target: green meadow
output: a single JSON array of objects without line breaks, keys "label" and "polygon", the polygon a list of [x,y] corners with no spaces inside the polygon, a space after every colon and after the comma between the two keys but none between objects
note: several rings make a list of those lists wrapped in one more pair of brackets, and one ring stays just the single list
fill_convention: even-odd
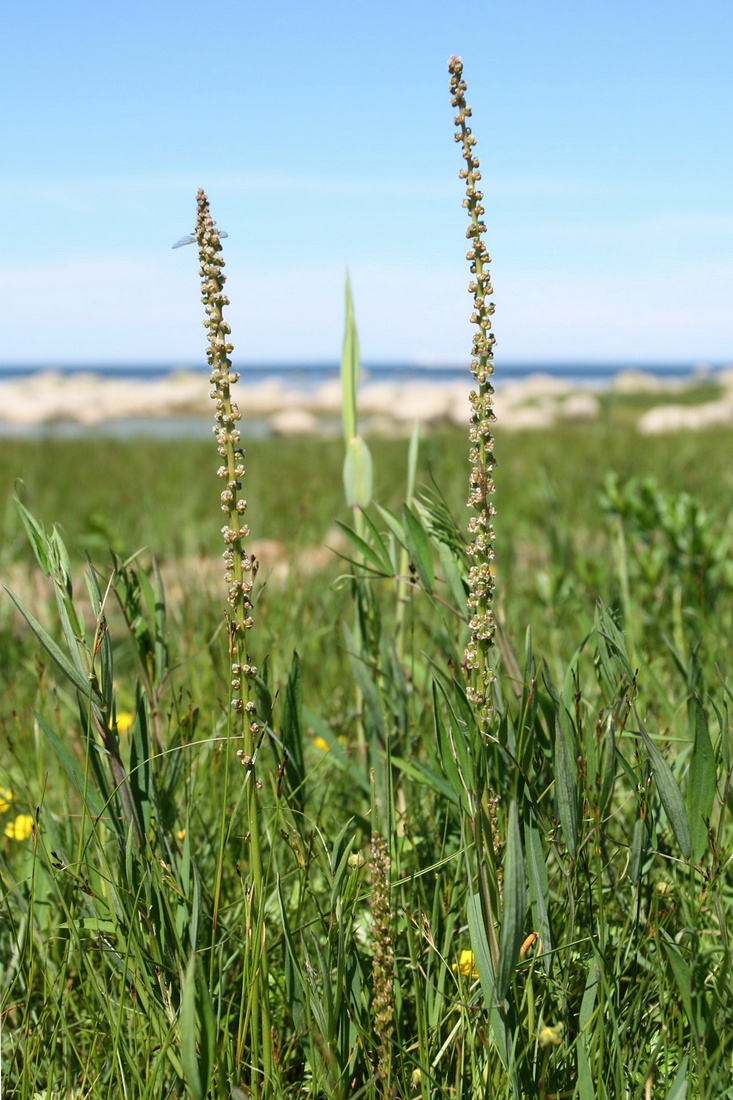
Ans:
[{"label": "green meadow", "polygon": [[[516,960],[504,993],[512,1044],[508,1070],[492,1036],[492,1011],[477,970],[468,913],[474,883],[455,766],[436,726],[448,669],[459,664],[465,623],[447,598],[438,555],[432,593],[413,578],[407,597],[402,659],[395,661],[396,583],[345,562],[358,556],[335,524],[354,522],[344,502],[341,440],[262,440],[245,447],[251,537],[278,554],[278,570],[261,560],[252,647],[266,671],[273,738],[262,749],[262,810],[269,891],[266,900],[270,995],[278,1055],[273,1095],[604,1096],[649,1095],[728,1095],[733,1018],[729,1002],[730,879],[728,662],[733,587],[729,515],[733,442],[728,434],[640,439],[625,409],[611,409],[604,424],[498,436],[496,484],[497,730],[485,751],[494,831],[496,929],[501,936],[509,807],[519,805],[525,885],[520,942],[537,933],[542,944]],[[133,552],[141,575],[153,578],[153,558],[170,581],[164,617],[139,594],[131,611],[129,585],[105,606],[113,652],[116,714],[137,714],[136,725],[118,738],[125,767],[145,774],[137,791],[148,830],[138,841],[117,829],[115,788],[96,775],[78,695],[5,596],[0,611],[2,662],[3,802],[3,1081],[10,1096],[198,1095],[221,1096],[249,1095],[252,1087],[242,947],[247,931],[247,853],[238,762],[225,792],[227,676],[215,455],[210,442],[58,438],[0,445],[0,478],[48,528],[60,525],[89,647],[97,616],[82,579],[87,554],[103,589]],[[388,934],[394,970],[389,1086],[379,1078],[373,995],[374,923],[370,838],[375,812],[391,845]],[[460,540],[466,517],[467,439],[457,431],[423,438],[416,472],[415,511],[440,493]],[[2,574],[63,646],[52,583],[39,568],[16,507],[9,501],[2,520]],[[398,517],[409,441],[371,440],[375,499]],[[152,666],[160,742],[139,728],[147,697],[141,660]],[[192,1031],[186,1038],[183,1001],[191,957],[199,973]],[[566,810],[557,787],[558,736],[571,742]],[[697,848],[681,849],[673,807],[679,800]],[[279,774],[288,743],[303,772]],[[355,654],[354,622],[363,611],[369,631]],[[28,815],[34,832],[15,840],[13,826]],[[217,878],[222,877],[217,929],[211,924]],[[704,784],[691,789],[704,744]],[[156,615],[166,644],[156,655]],[[375,510],[374,525],[398,546]]]},{"label": "green meadow", "polygon": [[[459,60],[451,59],[451,89],[465,170],[475,331],[471,367],[476,383],[466,430],[366,441],[358,433],[358,339],[348,284],[342,376],[344,439],[248,440],[231,363],[219,237],[199,191],[197,229],[211,372],[213,439],[44,438],[0,442],[0,478],[5,504],[0,526],[0,832],[0,1094],[24,1100],[311,1098],[317,1100],[719,1098],[733,1095],[731,736],[729,663],[733,600],[730,511],[733,437],[724,431],[643,438],[635,424],[648,399],[605,395],[598,423],[520,434],[505,433],[491,418],[492,338],[480,191]],[[677,398],[690,403],[712,394],[703,386]]]}]

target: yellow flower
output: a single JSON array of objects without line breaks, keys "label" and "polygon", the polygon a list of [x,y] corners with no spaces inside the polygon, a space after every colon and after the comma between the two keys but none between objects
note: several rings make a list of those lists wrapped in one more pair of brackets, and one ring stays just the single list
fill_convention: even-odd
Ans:
[{"label": "yellow flower", "polygon": [[13,840],[22,841],[26,840],[31,834],[33,827],[33,817],[27,814],[21,814],[16,816],[14,820],[6,824],[4,831],[5,836]]},{"label": "yellow flower", "polygon": [[5,787],[0,787],[0,813],[5,813],[9,809],[14,797],[13,791]]},{"label": "yellow flower", "polygon": [[135,717],[132,713],[122,711],[117,716],[116,723],[116,727],[118,735],[122,735],[127,734],[135,721]]},{"label": "yellow flower", "polygon": [[474,979],[478,978],[478,972],[475,965],[475,958],[472,951],[463,949],[460,953],[458,963],[453,964],[452,971],[459,971],[463,977],[470,977]]},{"label": "yellow flower", "polygon": [[540,1029],[538,1036],[539,1042],[541,1047],[555,1046],[559,1046],[561,1042],[561,1037],[564,1029],[562,1023],[559,1023],[553,1027],[549,1027],[545,1026]]},{"label": "yellow flower", "polygon": [[318,749],[324,752],[330,751],[330,747],[323,737],[318,736],[313,739],[313,745]]},{"label": "yellow flower", "polygon": [[182,842],[185,838],[186,834],[186,829],[182,827],[176,834],[178,840]]}]

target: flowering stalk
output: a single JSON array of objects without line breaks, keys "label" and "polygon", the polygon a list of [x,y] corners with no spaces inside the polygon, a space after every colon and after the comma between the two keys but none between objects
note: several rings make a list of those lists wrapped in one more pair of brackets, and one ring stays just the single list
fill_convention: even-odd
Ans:
[{"label": "flowering stalk", "polygon": [[465,100],[466,84],[462,79],[463,65],[460,58],[452,57],[449,62],[451,103],[457,109],[455,141],[461,144],[465,166],[458,175],[466,182],[466,196],[462,204],[468,211],[470,222],[466,235],[470,242],[467,257],[473,277],[468,289],[475,299],[471,322],[478,327],[473,337],[471,370],[477,385],[471,392],[470,443],[470,492],[467,505],[474,510],[468,526],[472,541],[467,549],[470,559],[468,608],[469,614],[469,640],[463,657],[468,679],[468,695],[475,707],[481,732],[486,735],[491,714],[491,686],[495,678],[489,658],[494,636],[492,563],[494,559],[494,533],[492,524],[495,508],[491,499],[493,492],[494,444],[491,425],[495,419],[492,408],[493,347],[496,339],[490,332],[494,305],[487,299],[493,294],[488,267],[490,259],[482,237],[487,227],[483,221],[482,192],[476,188],[481,176],[478,157],[474,153],[475,140],[466,121],[472,113]]},{"label": "flowering stalk", "polygon": [[382,1096],[391,1096],[391,1059],[394,1025],[394,951],[393,947],[390,890],[390,871],[391,863],[388,844],[384,837],[374,834],[371,843],[371,866],[372,894],[371,898],[373,947],[372,976],[373,988],[372,997],[373,1026],[377,1044],[379,1089]]},{"label": "flowering stalk", "polygon": [[[248,502],[241,496],[244,454],[237,425],[241,416],[231,391],[239,376],[231,368],[230,328],[221,311],[230,303],[225,295],[220,236],[209,213],[209,202],[201,189],[197,196],[196,237],[199,251],[202,297],[207,317],[204,323],[208,330],[207,360],[210,368],[211,394],[216,409],[214,431],[221,463],[217,474],[226,484],[219,497],[226,522],[222,529],[227,597],[226,616],[230,664],[230,702],[228,736],[241,742],[237,755],[246,770],[244,799],[249,859],[250,881],[247,888],[248,913],[245,948],[251,979],[250,1045],[254,1095],[268,1095],[271,1078],[272,1058],[264,918],[263,877],[257,792],[262,786],[256,775],[256,762],[264,728],[257,718],[254,681],[257,673],[248,653],[247,635],[253,626],[251,592],[257,569],[256,560],[245,550],[249,529],[243,518]],[[217,924],[225,840],[228,833],[226,816],[223,812],[213,915],[214,932]],[[226,755],[225,787],[229,778],[229,753]]]}]

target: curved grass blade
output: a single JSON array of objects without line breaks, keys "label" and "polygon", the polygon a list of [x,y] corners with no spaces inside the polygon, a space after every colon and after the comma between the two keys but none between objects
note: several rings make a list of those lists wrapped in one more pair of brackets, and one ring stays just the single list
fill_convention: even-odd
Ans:
[{"label": "curved grass blade", "polygon": [[512,800],[509,809],[506,843],[503,862],[504,878],[502,917],[499,948],[499,964],[496,982],[497,1000],[502,1001],[506,995],[517,963],[522,942],[526,909],[526,894],[524,864],[518,813],[516,801]]},{"label": "curved grass blade", "polygon": [[694,743],[688,778],[687,793],[687,808],[691,839],[691,857],[694,862],[698,862],[702,859],[708,843],[708,824],[712,811],[716,780],[715,757],[708,730],[706,717],[700,701],[696,696],[691,701]]},{"label": "curved grass blade", "polygon": [[639,731],[652,763],[657,787],[666,814],[685,860],[691,858],[692,840],[684,800],[671,768],[658,749],[643,726],[634,704],[633,711]]}]

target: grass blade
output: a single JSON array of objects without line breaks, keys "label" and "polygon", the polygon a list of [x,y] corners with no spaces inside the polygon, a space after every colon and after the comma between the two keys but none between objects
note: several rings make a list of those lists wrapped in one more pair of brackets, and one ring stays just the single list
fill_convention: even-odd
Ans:
[{"label": "grass blade", "polygon": [[[576,762],[566,735],[569,720],[560,702],[560,711],[556,718],[556,728],[554,762],[555,766],[555,797],[558,815],[562,827],[564,840],[571,858],[574,858],[577,850],[579,815],[578,806],[577,771]],[[563,722],[563,714],[567,720]]]},{"label": "grass blade", "polygon": [[688,778],[687,795],[687,809],[691,840],[691,857],[694,862],[700,862],[708,844],[708,824],[712,810],[715,790],[716,778],[715,759],[707,725],[707,719],[700,701],[696,696],[691,701],[694,743]]},{"label": "grass blade", "polygon": [[682,795],[671,768],[654,743],[641,723],[635,705],[633,711],[641,736],[651,760],[660,797],[672,829],[685,859],[690,859],[692,844],[689,823]]},{"label": "grass blade", "polygon": [[501,1002],[506,995],[517,963],[522,942],[526,909],[526,895],[524,863],[517,806],[516,801],[511,801],[509,809],[506,844],[504,856],[504,883],[502,917],[499,950],[499,965],[496,983],[497,998]]},{"label": "grass blade", "polygon": [[181,1004],[180,1017],[181,1059],[186,1088],[194,1100],[205,1100],[205,1086],[202,1079],[197,1048],[196,1023],[196,958],[193,954],[189,961],[183,983],[183,994]]},{"label": "grass blade", "polygon": [[685,1055],[666,1096],[666,1100],[686,1100],[687,1092],[687,1075],[689,1056]]},{"label": "grass blade", "polygon": [[403,515],[405,538],[410,558],[427,593],[433,593],[435,581],[430,543],[418,519],[406,504],[403,507]]},{"label": "grass blade", "polygon": [[[92,687],[89,680],[69,659],[54,640],[13,592],[5,588],[9,595],[43,648],[62,673],[76,688],[85,698],[89,697]],[[102,704],[101,698],[97,698],[97,703]]]}]

